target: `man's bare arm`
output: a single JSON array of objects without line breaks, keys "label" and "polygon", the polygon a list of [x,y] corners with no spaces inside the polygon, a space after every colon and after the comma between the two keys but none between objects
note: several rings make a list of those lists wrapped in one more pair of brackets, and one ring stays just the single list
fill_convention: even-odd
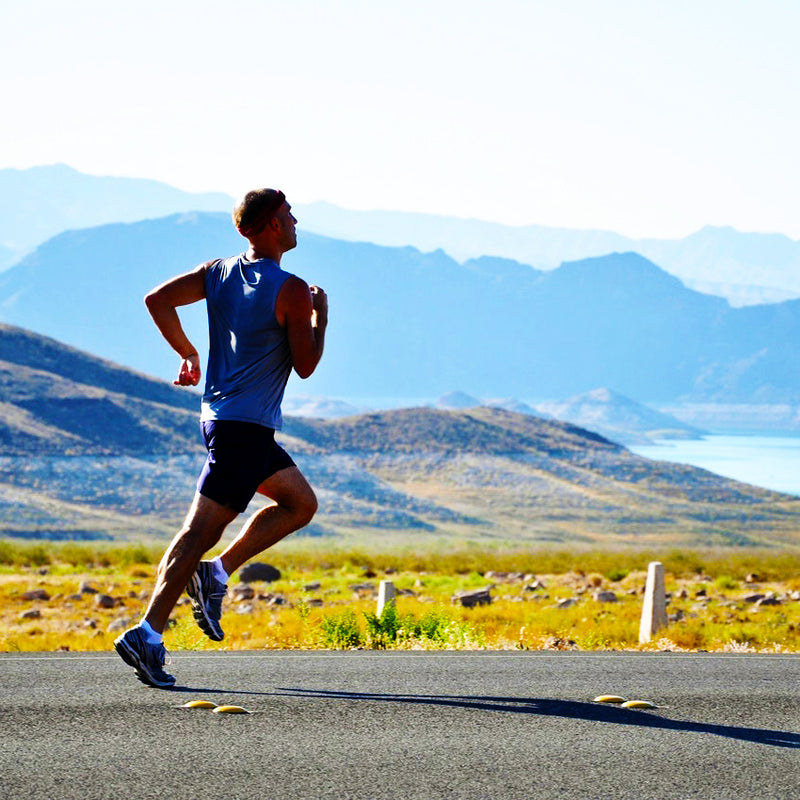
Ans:
[{"label": "man's bare arm", "polygon": [[323,290],[315,285],[310,287],[298,277],[291,277],[284,284],[279,293],[276,304],[276,315],[279,323],[286,328],[294,369],[301,378],[307,378],[313,373],[323,354],[325,334],[328,320],[327,296]]},{"label": "man's bare arm", "polygon": [[172,381],[176,385],[196,385],[200,382],[201,373],[199,356],[195,348],[186,335],[177,312],[177,307],[193,303],[205,298],[205,274],[208,267],[212,262],[206,262],[192,271],[168,280],[148,293],[144,300],[150,314],[163,337],[178,354],[182,360],[177,381]]}]

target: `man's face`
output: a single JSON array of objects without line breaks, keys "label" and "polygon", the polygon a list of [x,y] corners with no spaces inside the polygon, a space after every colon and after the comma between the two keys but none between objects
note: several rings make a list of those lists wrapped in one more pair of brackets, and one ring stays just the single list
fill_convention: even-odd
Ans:
[{"label": "man's face", "polygon": [[295,228],[297,221],[291,212],[291,207],[288,202],[284,202],[276,214],[275,219],[280,223],[281,237],[281,245],[283,252],[293,249],[297,243],[296,229]]}]

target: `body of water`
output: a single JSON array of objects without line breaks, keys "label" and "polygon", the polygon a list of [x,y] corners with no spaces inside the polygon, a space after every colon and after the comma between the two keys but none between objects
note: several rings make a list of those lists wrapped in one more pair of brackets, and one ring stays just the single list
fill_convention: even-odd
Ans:
[{"label": "body of water", "polygon": [[673,440],[659,442],[654,445],[628,447],[632,452],[653,459],[692,465],[706,469],[723,476],[765,488],[800,496],[800,437],[737,435],[709,435],[700,440],[677,441]]}]

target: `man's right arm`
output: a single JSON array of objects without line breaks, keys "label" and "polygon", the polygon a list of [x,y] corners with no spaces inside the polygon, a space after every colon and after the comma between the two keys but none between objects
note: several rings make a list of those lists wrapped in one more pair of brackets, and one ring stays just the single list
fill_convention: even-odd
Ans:
[{"label": "man's right arm", "polygon": [[313,373],[323,354],[325,334],[328,320],[327,296],[321,288],[316,286],[309,287],[302,279],[292,276],[285,282],[278,295],[276,306],[276,316],[279,322],[287,331],[293,367],[301,378],[307,378]]},{"label": "man's right arm", "polygon": [[198,385],[201,375],[199,355],[183,330],[176,308],[193,303],[205,298],[205,277],[207,269],[212,262],[206,262],[192,271],[168,280],[148,293],[144,300],[150,314],[163,337],[178,354],[182,361],[178,378],[173,383],[177,385]]}]

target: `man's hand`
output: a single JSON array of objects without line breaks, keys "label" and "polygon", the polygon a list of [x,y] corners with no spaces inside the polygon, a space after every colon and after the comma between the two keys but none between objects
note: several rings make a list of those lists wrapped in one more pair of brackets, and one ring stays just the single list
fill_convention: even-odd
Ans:
[{"label": "man's hand", "polygon": [[308,289],[311,291],[313,316],[317,317],[314,321],[317,325],[320,323],[327,323],[328,309],[327,294],[318,286],[312,284]]},{"label": "man's hand", "polygon": [[200,382],[201,372],[199,357],[197,353],[192,353],[183,360],[180,369],[178,379],[172,382],[175,386],[195,386]]}]

